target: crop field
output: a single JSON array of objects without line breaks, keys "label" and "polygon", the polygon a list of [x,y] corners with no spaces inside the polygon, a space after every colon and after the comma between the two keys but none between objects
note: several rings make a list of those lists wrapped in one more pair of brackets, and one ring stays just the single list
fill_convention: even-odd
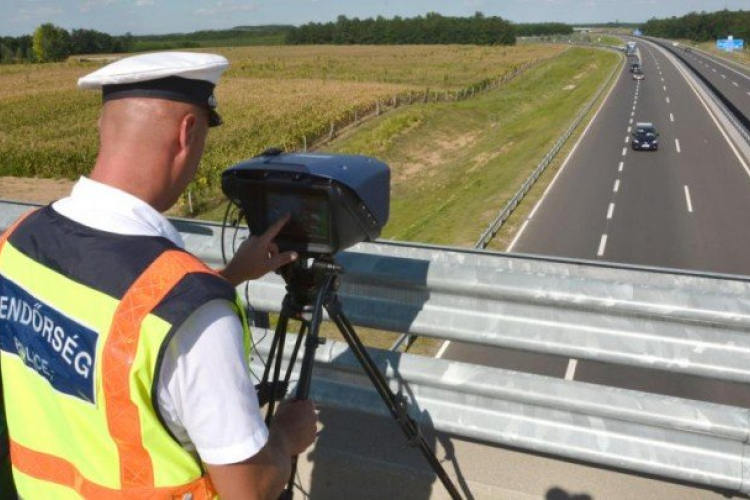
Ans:
[{"label": "crop field", "polygon": [[[551,45],[528,45],[516,47],[439,46],[313,46],[228,47],[209,50],[225,55],[232,65],[217,89],[218,106],[226,124],[213,132],[193,191],[207,198],[216,192],[220,172],[226,167],[256,154],[269,146],[281,146],[290,149],[300,148],[304,141],[323,136],[332,123],[343,124],[350,120],[356,110],[364,112],[373,108],[375,102],[392,100],[394,96],[418,95],[427,92],[456,92],[499,78],[523,65],[559,55],[566,47]],[[97,68],[98,63],[70,61],[66,63],[0,66],[0,176],[75,178],[91,169],[97,148],[96,122],[100,107],[99,93],[76,90],[76,79]]]}]

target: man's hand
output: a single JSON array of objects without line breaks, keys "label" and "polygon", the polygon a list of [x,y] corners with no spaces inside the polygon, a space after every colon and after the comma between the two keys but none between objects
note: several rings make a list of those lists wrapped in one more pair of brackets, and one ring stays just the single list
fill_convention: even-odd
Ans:
[{"label": "man's hand", "polygon": [[222,500],[248,500],[263,499],[276,500],[286,485],[291,473],[291,457],[302,453],[313,443],[317,428],[316,423],[317,419],[314,406],[309,400],[285,403],[279,406],[273,418],[268,442],[263,449],[254,456],[242,462],[223,465],[215,465],[205,464],[215,488]]},{"label": "man's hand", "polygon": [[285,442],[288,454],[292,456],[298,455],[305,451],[314,441],[317,432],[315,407],[311,401],[307,400],[293,401],[281,404],[275,413],[271,425],[271,433],[281,433]]},{"label": "man's hand", "polygon": [[298,256],[294,251],[280,253],[278,247],[273,241],[283,227],[289,220],[291,216],[287,215],[274,223],[261,236],[253,236],[241,244],[234,256],[225,269],[220,272],[232,285],[236,286],[248,280],[258,279],[264,275],[296,260]]}]

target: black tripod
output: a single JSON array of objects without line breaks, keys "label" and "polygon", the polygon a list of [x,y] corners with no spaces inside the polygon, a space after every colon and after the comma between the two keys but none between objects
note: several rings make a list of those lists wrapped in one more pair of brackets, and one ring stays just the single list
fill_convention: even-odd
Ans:
[{"label": "black tripod", "polygon": [[[302,400],[308,399],[316,348],[326,340],[319,337],[319,330],[325,308],[389,410],[411,444],[418,447],[452,498],[457,499],[461,498],[456,488],[422,435],[417,423],[408,414],[406,401],[396,396],[371,358],[342,309],[336,292],[339,284],[338,276],[343,270],[334,263],[332,256],[328,255],[316,258],[308,267],[304,258],[283,268],[281,274],[287,284],[287,293],[284,300],[261,383],[257,386],[260,405],[268,403],[266,423],[270,425],[276,401],[282,399],[287,391],[294,364],[304,337],[305,346],[295,399]],[[283,381],[280,377],[281,366],[289,319],[296,319],[302,323]],[[282,498],[292,499],[294,482],[297,466],[297,457],[293,457],[291,476]]]}]

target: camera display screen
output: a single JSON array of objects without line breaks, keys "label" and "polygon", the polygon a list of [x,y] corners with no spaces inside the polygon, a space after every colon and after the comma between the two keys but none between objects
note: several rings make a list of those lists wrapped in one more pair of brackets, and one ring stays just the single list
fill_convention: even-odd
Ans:
[{"label": "camera display screen", "polygon": [[329,205],[327,197],[323,193],[309,192],[302,196],[296,193],[269,191],[265,196],[267,220],[267,227],[287,214],[291,214],[291,219],[281,230],[279,238],[294,241],[305,241],[323,244],[328,242],[331,235]]}]

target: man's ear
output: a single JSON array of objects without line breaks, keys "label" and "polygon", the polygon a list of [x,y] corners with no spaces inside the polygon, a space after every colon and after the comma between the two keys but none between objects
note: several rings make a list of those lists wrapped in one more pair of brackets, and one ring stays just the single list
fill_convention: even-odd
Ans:
[{"label": "man's ear", "polygon": [[197,117],[192,112],[185,115],[180,123],[180,147],[184,149],[192,145],[197,136]]}]

